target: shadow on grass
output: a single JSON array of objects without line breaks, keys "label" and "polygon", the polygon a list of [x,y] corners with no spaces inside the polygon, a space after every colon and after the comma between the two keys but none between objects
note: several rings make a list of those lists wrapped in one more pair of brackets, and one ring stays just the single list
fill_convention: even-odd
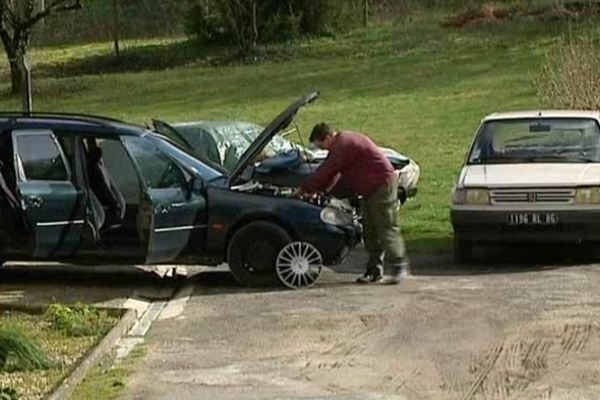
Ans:
[{"label": "shadow on grass", "polygon": [[234,48],[202,45],[193,39],[165,44],[161,43],[142,45],[136,45],[122,50],[119,58],[112,52],[73,60],[64,64],[42,64],[35,69],[34,74],[40,77],[73,77],[85,75],[107,74],[116,73],[164,70],[184,66],[217,66],[233,63],[238,55]]},{"label": "shadow on grass", "polygon": [[150,300],[167,300],[183,283],[177,279],[161,278],[156,274],[144,271],[131,266],[105,266],[99,267],[49,264],[31,265],[10,265],[0,268],[0,303],[43,304],[55,302],[61,302],[69,304],[81,301],[88,303],[102,303],[121,300],[132,297]]},{"label": "shadow on grass", "polygon": [[217,44],[205,44],[193,39],[189,39],[170,43],[136,44],[121,50],[119,58],[112,52],[94,55],[83,58],[75,58],[66,63],[47,63],[38,65],[34,70],[34,75],[38,77],[47,77],[58,78],[91,75],[149,71],[161,71],[185,66],[192,67],[217,67],[255,64],[267,61],[287,61],[298,56],[285,46],[273,46],[259,47],[254,50],[245,52],[233,45]]}]

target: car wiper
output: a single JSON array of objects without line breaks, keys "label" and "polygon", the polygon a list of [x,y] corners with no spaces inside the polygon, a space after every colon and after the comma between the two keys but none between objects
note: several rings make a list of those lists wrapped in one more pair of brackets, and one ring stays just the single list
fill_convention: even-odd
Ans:
[{"label": "car wiper", "polygon": [[530,162],[530,158],[526,157],[519,157],[497,156],[491,156],[493,157],[477,158],[473,160],[472,159],[472,163],[477,164],[485,164],[490,163],[488,164],[505,163],[517,163]]},{"label": "car wiper", "polygon": [[531,162],[538,162],[553,161],[566,162],[566,163],[570,162],[593,163],[600,162],[597,160],[589,157],[581,156],[573,156],[567,157],[555,155],[556,156],[550,155],[546,155],[539,157],[532,157]]}]

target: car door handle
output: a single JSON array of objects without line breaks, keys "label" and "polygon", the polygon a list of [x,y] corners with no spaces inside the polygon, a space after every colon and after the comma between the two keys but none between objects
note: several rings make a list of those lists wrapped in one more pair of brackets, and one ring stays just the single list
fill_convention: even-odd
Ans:
[{"label": "car door handle", "polygon": [[29,196],[29,203],[35,208],[39,208],[43,205],[44,201],[43,197],[39,196]]},{"label": "car door handle", "polygon": [[170,206],[168,205],[160,205],[155,208],[155,213],[158,214],[166,214],[169,212],[170,208]]}]

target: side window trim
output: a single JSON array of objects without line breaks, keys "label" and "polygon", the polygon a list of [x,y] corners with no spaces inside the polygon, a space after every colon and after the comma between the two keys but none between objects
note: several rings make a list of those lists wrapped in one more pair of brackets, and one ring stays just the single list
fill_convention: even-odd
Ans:
[{"label": "side window trim", "polygon": [[[67,160],[64,152],[53,131],[40,129],[33,130],[12,130],[13,153],[15,164],[17,182],[72,182],[72,173],[71,168]],[[54,180],[43,180],[29,179],[26,177],[25,170],[19,153],[17,137],[22,136],[36,136],[34,135],[45,136],[50,136],[50,137],[55,145],[62,160],[67,176],[67,180],[52,181]]]}]

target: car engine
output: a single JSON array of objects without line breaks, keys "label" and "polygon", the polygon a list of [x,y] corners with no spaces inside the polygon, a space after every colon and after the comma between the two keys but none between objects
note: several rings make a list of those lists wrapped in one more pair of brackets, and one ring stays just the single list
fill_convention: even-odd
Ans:
[{"label": "car engine", "polygon": [[[256,181],[250,181],[243,184],[232,186],[231,190],[249,194],[253,194],[276,197],[292,198],[295,190],[294,188],[277,186],[267,183],[263,183]],[[349,213],[353,213],[354,209],[350,203],[346,200],[338,199],[330,195],[319,193],[321,194],[305,195],[298,198],[312,204],[322,207],[329,206]]]}]

